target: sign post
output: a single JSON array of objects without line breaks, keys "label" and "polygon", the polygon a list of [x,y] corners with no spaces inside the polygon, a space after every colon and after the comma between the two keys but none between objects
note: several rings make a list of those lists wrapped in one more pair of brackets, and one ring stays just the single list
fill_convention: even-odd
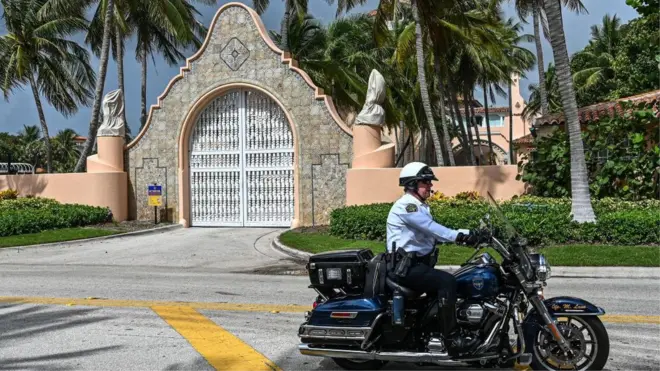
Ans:
[{"label": "sign post", "polygon": [[148,185],[148,198],[149,206],[154,206],[154,220],[155,224],[158,224],[157,214],[157,210],[158,206],[162,206],[162,186],[155,183],[152,185]]}]

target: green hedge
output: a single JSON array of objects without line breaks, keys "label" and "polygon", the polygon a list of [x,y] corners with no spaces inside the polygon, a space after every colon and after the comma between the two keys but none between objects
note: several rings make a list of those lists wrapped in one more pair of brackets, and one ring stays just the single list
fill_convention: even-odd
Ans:
[{"label": "green hedge", "polygon": [[45,230],[85,226],[112,221],[112,213],[108,208],[74,204],[62,204],[54,200],[39,198],[20,198],[13,200],[6,200],[0,201],[0,236],[6,236],[40,232]]},{"label": "green hedge", "polygon": [[[570,199],[561,199],[524,196],[499,203],[506,217],[517,231],[526,238],[531,245],[536,246],[552,244],[579,243],[597,243],[630,245],[639,244],[660,244],[660,200],[649,200],[635,202],[610,199],[595,200],[593,205],[597,218],[597,224],[586,223],[582,224],[572,222],[570,217],[571,205]],[[384,241],[386,237],[386,222],[391,203],[371,204],[373,205],[352,206],[336,209],[331,213],[330,234],[344,239],[360,239]],[[488,203],[482,200],[472,201],[467,200],[447,199],[430,203],[433,217],[437,222],[451,228],[473,228],[478,227],[480,219],[491,210]],[[497,217],[495,213],[490,212],[498,236],[506,238],[503,221]]]}]

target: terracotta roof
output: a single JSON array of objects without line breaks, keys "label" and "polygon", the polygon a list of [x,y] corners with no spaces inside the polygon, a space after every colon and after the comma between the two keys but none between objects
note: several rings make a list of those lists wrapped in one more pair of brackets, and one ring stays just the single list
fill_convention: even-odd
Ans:
[{"label": "terracotta roof", "polygon": [[[622,113],[621,102],[627,101],[631,101],[637,104],[643,104],[651,105],[658,111],[658,102],[660,99],[660,90],[655,90],[634,96],[621,98],[613,101],[599,103],[584,107],[578,109],[578,118],[581,124],[591,121],[596,121],[603,117],[610,116]],[[562,112],[557,114],[550,114],[540,117],[535,120],[534,126],[557,125],[561,125],[565,124],[565,118]]]},{"label": "terracotta roof", "polygon": [[[498,113],[504,113],[508,115],[510,111],[509,112],[509,107],[489,107],[488,112],[489,114]],[[475,114],[485,114],[485,107],[475,107],[474,110]],[[462,109],[460,111],[462,115],[465,115],[465,111],[466,110]]]},{"label": "terracotta roof", "polygon": [[533,138],[532,134],[528,134],[524,136],[516,139],[513,142],[516,144],[529,144],[533,143],[534,138]]}]

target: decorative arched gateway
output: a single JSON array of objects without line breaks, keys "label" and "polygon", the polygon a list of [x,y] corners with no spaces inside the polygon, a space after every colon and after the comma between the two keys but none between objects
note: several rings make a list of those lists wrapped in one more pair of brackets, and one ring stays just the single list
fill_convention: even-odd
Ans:
[{"label": "decorative arched gateway", "polygon": [[[467,151],[462,144],[458,144],[452,149],[454,153],[456,165],[459,166],[466,166],[470,163],[468,159],[469,155]],[[495,165],[503,165],[509,163],[509,157],[508,152],[503,149],[502,147],[495,143],[492,143],[492,145],[496,162]],[[473,141],[475,142],[474,147],[475,157],[479,156],[478,150],[480,145],[485,157],[488,156],[490,150],[488,140],[481,140],[478,145],[476,139]]]},{"label": "decorative arched gateway", "polygon": [[240,88],[231,90],[216,98],[205,107],[196,120],[190,140],[189,150],[191,226],[289,226],[294,218],[294,139],[287,119],[281,107],[267,95],[257,90]]},{"label": "decorative arched gateway", "polygon": [[143,129],[127,147],[125,164],[129,179],[129,219],[153,220],[153,207],[149,206],[147,188],[154,184],[162,186],[163,204],[159,209],[161,220],[177,221],[185,226],[295,226],[328,224],[330,210],[346,205],[346,177],[353,155],[353,132],[339,117],[330,97],[325,95],[285,52],[273,43],[258,15],[245,4],[229,3],[220,8],[211,22],[208,34],[200,50],[192,56],[151,108]]}]

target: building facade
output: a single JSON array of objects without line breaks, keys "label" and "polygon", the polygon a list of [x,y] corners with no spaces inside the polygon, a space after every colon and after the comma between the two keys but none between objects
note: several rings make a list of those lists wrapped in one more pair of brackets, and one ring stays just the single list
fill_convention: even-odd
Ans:
[{"label": "building facade", "polygon": [[199,51],[189,59],[179,75],[172,80],[151,110],[144,128],[127,147],[125,162],[129,180],[129,218],[134,219],[153,219],[147,191],[150,185],[160,186],[163,202],[163,218],[189,226],[295,226],[327,223],[329,210],[345,205],[345,179],[352,155],[352,133],[337,113],[332,102],[288,56],[273,43],[259,17],[251,8],[239,3],[229,3],[219,9],[211,23],[207,37]]}]

